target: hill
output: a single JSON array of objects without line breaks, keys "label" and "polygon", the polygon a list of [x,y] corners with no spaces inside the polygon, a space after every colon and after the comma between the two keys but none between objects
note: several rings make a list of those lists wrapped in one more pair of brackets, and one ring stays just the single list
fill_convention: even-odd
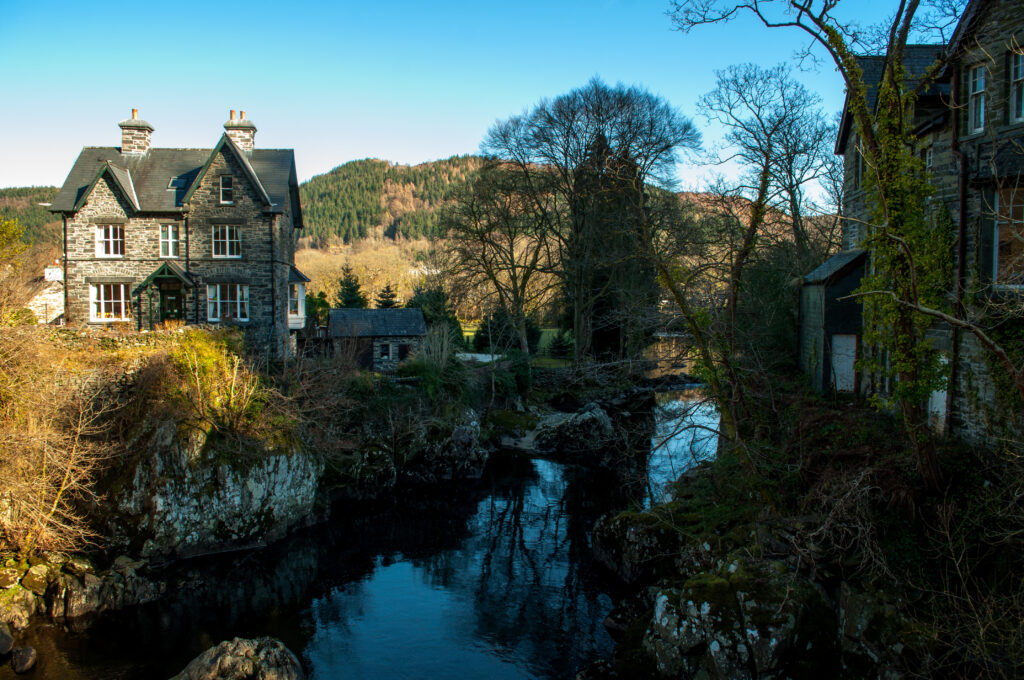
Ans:
[{"label": "hill", "polygon": [[393,164],[382,160],[370,159],[348,162],[322,175],[315,176],[301,185],[300,190],[306,230],[304,235],[314,247],[323,247],[332,242],[350,243],[372,235],[390,238],[414,239],[439,236],[439,209],[454,199],[480,166],[481,158],[474,156],[456,156],[451,158],[412,166]]},{"label": "hill", "polygon": [[24,230],[23,240],[41,244],[59,246],[61,237],[61,220],[38,203],[48,203],[57,195],[58,187],[20,187],[14,188],[0,189],[0,220],[17,219]]}]

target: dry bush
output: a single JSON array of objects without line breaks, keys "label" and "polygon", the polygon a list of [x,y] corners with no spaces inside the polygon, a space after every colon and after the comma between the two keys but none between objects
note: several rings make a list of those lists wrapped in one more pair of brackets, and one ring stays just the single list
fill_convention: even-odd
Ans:
[{"label": "dry bush", "polygon": [[109,416],[116,404],[100,359],[58,350],[48,343],[44,333],[33,329],[10,329],[0,333],[0,550],[13,550],[24,556],[41,549],[80,550],[94,538],[81,509],[94,500],[93,483],[112,451],[105,443]]},{"label": "dry bush", "polygon": [[363,239],[351,245],[339,246],[328,251],[305,249],[296,251],[296,266],[311,279],[306,290],[314,295],[322,291],[326,293],[329,301],[333,303],[337,296],[343,266],[349,265],[359,280],[363,291],[371,301],[389,283],[397,290],[401,301],[408,300],[412,295],[414,287],[420,283],[424,275],[422,263],[417,261],[418,254],[428,252],[432,243],[424,239],[395,241],[388,239]]}]

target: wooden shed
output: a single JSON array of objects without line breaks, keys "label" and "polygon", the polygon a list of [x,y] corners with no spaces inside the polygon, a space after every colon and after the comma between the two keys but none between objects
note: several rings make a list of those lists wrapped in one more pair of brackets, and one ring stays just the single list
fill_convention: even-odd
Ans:
[{"label": "wooden shed", "polygon": [[800,296],[800,336],[799,359],[801,369],[810,376],[814,387],[819,391],[857,392],[858,380],[855,366],[862,333],[862,308],[858,300],[839,300],[851,294],[861,283],[868,254],[862,249],[840,251],[803,278]]}]

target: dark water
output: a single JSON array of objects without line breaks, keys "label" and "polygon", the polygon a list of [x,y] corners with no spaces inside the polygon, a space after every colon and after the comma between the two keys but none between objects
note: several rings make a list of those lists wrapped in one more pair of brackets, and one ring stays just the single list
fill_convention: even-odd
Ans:
[{"label": "dark water", "polygon": [[[386,502],[335,508],[331,521],[263,550],[200,560],[180,565],[171,573],[168,595],[159,602],[103,618],[83,633],[52,626],[38,627],[27,642],[40,650],[40,663],[33,677],[50,679],[107,678],[169,678],[205,649],[224,639],[270,635],[282,639],[302,660],[311,678],[565,678],[611,651],[613,644],[602,624],[616,594],[616,584],[592,561],[588,541],[593,522],[604,512],[660,496],[659,486],[689,465],[689,443],[681,453],[682,432],[666,437],[671,420],[664,422],[652,458],[647,488],[648,498],[629,498],[622,479],[541,460],[498,458],[479,483],[403,493]],[[4,665],[0,679],[17,677]]]}]

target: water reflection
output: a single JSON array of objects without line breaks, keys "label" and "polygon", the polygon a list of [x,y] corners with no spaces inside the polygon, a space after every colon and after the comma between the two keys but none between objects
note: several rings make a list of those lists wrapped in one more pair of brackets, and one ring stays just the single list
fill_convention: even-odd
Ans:
[{"label": "water reflection", "polygon": [[[493,460],[486,477],[477,485],[448,485],[419,492],[406,491],[386,502],[336,508],[331,522],[257,552],[215,557],[183,564],[169,574],[168,596],[159,602],[104,618],[87,631],[76,633],[53,627],[37,630],[31,642],[43,652],[35,678],[167,678],[181,670],[191,658],[222,639],[268,635],[279,637],[302,658],[312,678],[563,678],[612,651],[612,642],[601,624],[611,607],[614,586],[592,562],[588,535],[598,515],[631,503],[625,482],[607,473],[538,460],[511,458]],[[673,416],[659,425],[646,475],[647,503],[695,459],[714,453],[714,444],[697,430],[680,428],[679,416],[692,417],[705,428],[718,423],[714,409],[668,405],[663,411]],[[0,680],[14,677],[6,665],[0,671]]]},{"label": "water reflection", "polygon": [[713,458],[717,449],[718,440],[719,412],[715,404],[709,400],[698,389],[685,392],[660,394],[655,433],[651,441],[652,449],[647,468],[647,492],[644,499],[644,507],[667,500],[672,483],[683,473],[701,462]]}]

